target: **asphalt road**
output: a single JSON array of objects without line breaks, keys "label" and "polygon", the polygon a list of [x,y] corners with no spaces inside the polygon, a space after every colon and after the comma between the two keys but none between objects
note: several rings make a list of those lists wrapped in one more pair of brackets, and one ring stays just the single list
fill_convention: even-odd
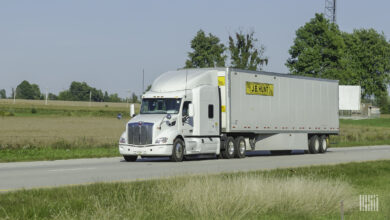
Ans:
[{"label": "asphalt road", "polygon": [[4,192],[17,189],[26,188],[49,187],[76,184],[83,184],[95,182],[126,181],[184,175],[189,174],[197,174],[227,172],[256,170],[303,166],[314,165],[343,163],[355,161],[365,161],[385,159],[390,159],[390,146],[371,146],[365,147],[330,148],[326,154],[304,154],[282,155],[277,156],[264,154],[246,157],[245,159],[232,159],[228,160],[206,159],[198,159],[177,163],[169,162],[166,158],[152,159],[140,159],[136,162],[125,162],[121,157],[93,159],[80,159],[30,162],[0,163],[0,191]]}]

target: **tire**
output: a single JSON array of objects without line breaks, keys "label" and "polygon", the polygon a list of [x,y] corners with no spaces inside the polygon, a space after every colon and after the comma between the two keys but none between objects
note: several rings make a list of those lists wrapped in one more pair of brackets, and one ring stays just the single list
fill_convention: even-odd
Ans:
[{"label": "tire", "polygon": [[313,135],[310,139],[309,144],[309,151],[311,154],[315,154],[319,153],[320,143],[319,137],[317,135]]},{"label": "tire", "polygon": [[179,162],[183,161],[185,146],[185,144],[183,140],[178,138],[179,139],[175,139],[175,141],[173,143],[172,152],[172,156],[170,158],[171,161],[174,162]]},{"label": "tire", "polygon": [[234,137],[227,137],[227,139],[225,141],[225,147],[224,151],[221,152],[223,158],[225,159],[229,159],[234,157],[235,155],[235,142],[233,138]]},{"label": "tire", "polygon": [[138,156],[128,156],[124,155],[123,158],[124,156],[125,161],[130,162],[135,162],[136,161]]},{"label": "tire", "polygon": [[326,135],[322,135],[319,140],[320,142],[319,152],[321,153],[325,153],[327,151],[328,147],[328,137]]},{"label": "tire", "polygon": [[240,136],[235,139],[235,157],[238,158],[245,158],[246,154],[246,143],[244,137]]}]

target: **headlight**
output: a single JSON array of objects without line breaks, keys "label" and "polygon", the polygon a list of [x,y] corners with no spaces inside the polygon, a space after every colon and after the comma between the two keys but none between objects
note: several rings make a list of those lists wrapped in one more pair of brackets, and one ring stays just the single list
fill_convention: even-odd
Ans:
[{"label": "headlight", "polygon": [[167,137],[159,137],[161,138],[157,138],[155,142],[156,144],[160,144],[167,143],[168,139]]},{"label": "headlight", "polygon": [[121,137],[119,141],[119,143],[123,144],[126,143],[126,139],[122,137]]}]

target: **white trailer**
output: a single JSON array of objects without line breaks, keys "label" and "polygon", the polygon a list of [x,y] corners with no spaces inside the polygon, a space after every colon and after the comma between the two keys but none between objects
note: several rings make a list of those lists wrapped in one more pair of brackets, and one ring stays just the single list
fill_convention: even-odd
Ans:
[{"label": "white trailer", "polygon": [[185,69],[167,72],[159,76],[154,82],[150,91],[143,95],[140,113],[134,117],[127,123],[125,131],[120,138],[119,149],[126,161],[135,161],[138,156],[146,157],[157,156],[169,156],[172,161],[181,161],[186,155],[205,154],[214,154],[226,159],[235,157],[243,158],[248,150],[306,150],[311,153],[325,153],[329,144],[329,135],[337,135],[339,131],[338,108],[338,81],[258,71],[249,71],[226,68],[213,68],[211,69]]}]

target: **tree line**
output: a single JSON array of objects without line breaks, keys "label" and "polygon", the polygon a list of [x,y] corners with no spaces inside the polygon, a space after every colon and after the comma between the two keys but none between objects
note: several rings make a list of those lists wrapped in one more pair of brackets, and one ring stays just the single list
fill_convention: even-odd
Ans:
[{"label": "tree line", "polygon": [[[62,91],[57,95],[52,93],[48,93],[48,100],[78,101],[84,101],[105,102],[124,102],[128,101],[134,103],[139,103],[139,97],[133,92],[130,98],[123,98],[119,97],[117,93],[109,94],[106,90],[103,94],[103,91],[90,86],[85,82],[80,82],[74,81],[70,84],[69,89]],[[24,80],[15,88],[17,89],[12,89],[11,95],[8,98],[26,99],[33,100],[42,100],[46,99],[45,94],[41,92],[40,87],[36,84],[32,84],[26,80]],[[5,89],[0,89],[0,98],[4,99],[7,98]],[[150,86],[147,87],[150,89]]]},{"label": "tree line", "polygon": [[[390,113],[390,103],[387,89],[390,82],[390,43],[383,34],[371,28],[367,29],[356,29],[351,33],[341,31],[337,24],[332,23],[321,14],[315,14],[314,18],[299,28],[296,32],[296,36],[293,44],[288,51],[290,56],[285,63],[289,70],[290,74],[339,80],[339,85],[360,85],[362,89],[362,99],[373,100],[376,105],[381,106],[381,113]],[[188,53],[188,58],[185,63],[185,68],[218,67],[230,67],[249,70],[261,70],[263,65],[267,65],[269,59],[264,56],[264,46],[259,43],[252,30],[245,34],[241,31],[229,36],[228,46],[224,45],[217,36],[210,33],[206,35],[201,29],[192,40],[191,45],[192,51]],[[230,64],[225,63],[229,54]]]}]

